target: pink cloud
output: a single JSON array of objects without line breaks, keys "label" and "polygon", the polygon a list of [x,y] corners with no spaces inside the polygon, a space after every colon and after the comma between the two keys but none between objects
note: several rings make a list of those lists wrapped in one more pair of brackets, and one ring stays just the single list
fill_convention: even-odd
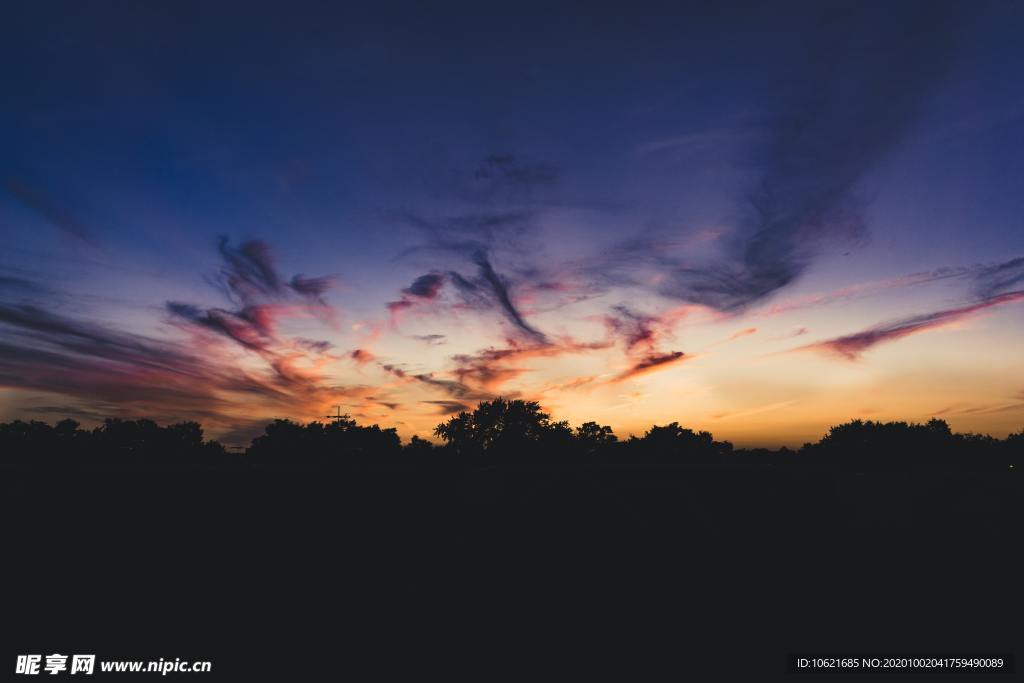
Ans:
[{"label": "pink cloud", "polygon": [[806,345],[794,350],[809,350],[821,352],[853,361],[859,359],[862,353],[876,345],[900,339],[915,334],[948,326],[985,310],[1024,299],[1024,290],[997,295],[966,306],[929,313],[883,324],[860,332]]}]

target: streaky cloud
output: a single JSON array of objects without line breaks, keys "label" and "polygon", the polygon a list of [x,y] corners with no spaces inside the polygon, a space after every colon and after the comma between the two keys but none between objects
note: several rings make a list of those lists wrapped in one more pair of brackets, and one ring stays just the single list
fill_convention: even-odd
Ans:
[{"label": "streaky cloud", "polygon": [[494,297],[506,317],[514,326],[534,339],[542,343],[547,341],[544,334],[527,323],[512,301],[505,283],[492,266],[485,252],[478,251],[473,254],[473,260],[478,267],[482,278],[489,286]]},{"label": "streaky cloud", "polygon": [[240,314],[216,308],[203,310],[190,304],[170,301],[166,303],[166,308],[171,315],[186,322],[212,330],[236,342],[242,346],[251,350],[263,351],[268,348],[269,340],[268,335],[256,325]]},{"label": "streaky cloud", "polygon": [[429,345],[440,345],[446,343],[447,336],[442,334],[428,334],[424,335],[414,335],[413,338],[419,341],[421,341]]},{"label": "streaky cloud", "polygon": [[410,382],[417,382],[428,387],[439,390],[454,399],[469,400],[489,400],[490,395],[479,392],[459,381],[436,378],[433,373],[414,373],[408,372],[397,364],[389,363],[377,363],[383,370],[402,380]]},{"label": "streaky cloud", "polygon": [[224,262],[220,275],[228,293],[245,303],[256,297],[273,297],[281,295],[283,291],[283,283],[272,262],[271,250],[266,243],[256,240],[247,241],[236,247],[232,247],[227,236],[221,236],[218,241],[218,250]]},{"label": "streaky cloud", "polygon": [[484,157],[465,184],[457,180],[445,191],[460,203],[462,209],[439,218],[429,217],[419,212],[403,211],[400,219],[424,233],[427,243],[401,251],[399,258],[418,252],[438,252],[451,254],[476,265],[476,275],[467,277],[454,268],[448,268],[446,276],[435,270],[419,278],[409,287],[402,290],[403,299],[388,305],[392,315],[409,307],[407,302],[435,299],[445,279],[449,280],[464,306],[481,310],[494,308],[520,333],[536,342],[545,342],[545,334],[529,323],[509,291],[517,284],[516,278],[498,272],[494,265],[495,254],[521,250],[513,247],[519,237],[531,231],[541,206],[534,202],[536,192],[558,181],[558,174],[554,167],[541,163],[523,163],[514,154],[493,153]]},{"label": "streaky cloud", "polygon": [[1024,257],[1018,257],[1013,259],[994,265],[985,268],[975,276],[975,292],[981,298],[989,298],[1007,290],[1018,286],[1024,283]]},{"label": "streaky cloud", "polygon": [[472,354],[457,354],[450,357],[455,365],[453,373],[462,384],[478,386],[483,392],[494,393],[505,381],[515,378],[528,370],[518,363],[531,358],[548,358],[581,353],[610,348],[611,343],[606,341],[590,342],[581,342],[568,338],[561,338],[553,341],[526,344],[520,343],[513,339],[506,340],[507,347],[489,347]]},{"label": "streaky cloud", "polygon": [[965,306],[906,318],[877,326],[860,332],[802,346],[793,350],[802,351],[817,351],[852,361],[858,360],[864,352],[877,345],[897,340],[915,334],[943,327],[969,317],[987,309],[1019,301],[1024,300],[1024,290],[1002,293]]},{"label": "streaky cloud", "polygon": [[322,296],[335,285],[335,278],[330,276],[306,277],[300,274],[292,277],[288,285],[291,290],[300,295],[314,300],[323,305],[326,305]]},{"label": "streaky cloud", "polygon": [[417,277],[410,286],[402,290],[403,294],[424,299],[433,299],[437,297],[444,283],[444,274],[436,272],[432,272]]},{"label": "streaky cloud", "polygon": [[544,334],[529,324],[512,300],[505,278],[498,274],[484,249],[477,249],[471,253],[471,260],[477,266],[478,274],[472,280],[453,270],[446,273],[435,271],[417,277],[410,286],[401,290],[402,298],[388,303],[387,307],[393,324],[397,322],[399,314],[421,303],[428,303],[438,299],[447,280],[451,283],[463,306],[474,309],[496,308],[516,329],[535,341],[544,344],[547,340]]},{"label": "streaky cloud", "polygon": [[839,242],[860,242],[868,233],[857,186],[877,164],[911,133],[929,95],[947,71],[967,7],[960,3],[932,2],[880,6],[857,3],[840,11],[824,9],[814,45],[805,60],[812,70],[799,78],[804,90],[794,97],[790,110],[777,118],[762,160],[759,186],[749,197],[747,215],[722,261],[704,266],[652,255],[670,276],[657,288],[663,295],[706,305],[721,311],[741,311],[797,280],[826,246]]},{"label": "streaky cloud", "polygon": [[663,368],[682,359],[686,355],[681,351],[663,351],[660,346],[666,337],[671,337],[674,326],[690,312],[691,306],[678,307],[657,315],[651,315],[638,312],[624,305],[613,306],[614,315],[605,315],[605,325],[613,335],[619,337],[625,346],[625,352],[631,363],[628,368],[611,379],[610,382],[616,383]]},{"label": "streaky cloud", "polygon": [[850,284],[837,289],[821,293],[802,296],[791,300],[780,301],[755,312],[758,317],[769,317],[780,315],[807,308],[826,305],[859,297],[875,295],[899,288],[920,285],[949,280],[973,278],[977,281],[991,266],[972,265],[968,266],[942,267],[886,279]]},{"label": "streaky cloud", "polygon": [[96,241],[91,230],[69,210],[60,204],[47,194],[16,179],[9,179],[3,184],[9,194],[25,206],[34,211],[65,234],[70,236],[86,244],[95,245]]},{"label": "streaky cloud", "polygon": [[[237,305],[235,311],[217,307],[203,308],[185,302],[169,301],[164,306],[174,319],[218,333],[251,351],[269,354],[279,341],[274,333],[278,316],[291,313],[287,303],[289,295],[297,295],[304,300],[303,308],[320,314],[333,323],[333,312],[323,299],[323,294],[334,285],[333,277],[308,277],[296,275],[286,282],[274,266],[270,247],[262,241],[247,241],[236,247],[232,247],[227,237],[221,236],[217,246],[223,262],[217,277],[213,281],[229,300]],[[314,350],[296,339],[294,344],[307,350]]]},{"label": "streaky cloud", "polygon": [[5,325],[18,335],[29,336],[34,345],[42,344],[59,348],[62,352],[103,359],[111,362],[128,364],[161,371],[182,372],[191,367],[194,356],[169,343],[163,343],[138,335],[114,332],[103,326],[62,316],[28,304],[11,305],[0,303],[0,325]]},{"label": "streaky cloud", "polygon": [[682,351],[673,351],[672,352],[652,354],[643,357],[634,363],[629,367],[611,380],[614,383],[620,382],[659,370],[683,360],[686,356]]},{"label": "streaky cloud", "polygon": [[224,394],[245,393],[282,405],[295,399],[279,387],[214,358],[202,350],[195,350],[176,343],[118,331],[109,326],[101,326],[28,306],[0,305],[0,322],[5,339],[0,342],[0,386],[66,395],[118,410],[125,414],[148,412],[155,415],[172,414],[182,417],[206,417],[222,421],[234,405]]},{"label": "streaky cloud", "polygon": [[0,291],[5,290],[9,292],[17,292],[25,294],[42,294],[49,293],[48,288],[41,284],[31,279],[13,275],[6,275],[0,274]]},{"label": "streaky cloud", "polygon": [[441,400],[426,400],[420,402],[423,404],[436,406],[440,415],[447,415],[456,414],[465,411],[472,410],[469,404],[457,401]]}]

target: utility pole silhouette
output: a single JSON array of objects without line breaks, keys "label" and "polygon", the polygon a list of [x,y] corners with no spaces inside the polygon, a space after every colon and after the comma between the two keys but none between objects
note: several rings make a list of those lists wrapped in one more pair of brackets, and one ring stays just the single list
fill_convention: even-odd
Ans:
[{"label": "utility pole silhouette", "polygon": [[325,417],[335,423],[344,421],[347,417],[347,415],[343,415],[340,411],[341,406],[337,404],[336,408],[337,412],[335,415],[326,415]]}]

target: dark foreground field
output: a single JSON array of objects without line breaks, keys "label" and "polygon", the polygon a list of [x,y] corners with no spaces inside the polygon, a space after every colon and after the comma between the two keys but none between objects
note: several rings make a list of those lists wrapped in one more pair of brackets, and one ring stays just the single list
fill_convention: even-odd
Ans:
[{"label": "dark foreground field", "polygon": [[783,464],[596,464],[418,467],[394,462],[329,472],[317,467],[6,467],[2,470],[6,668],[13,672],[14,653],[90,652],[107,659],[180,658],[213,661],[213,674],[180,674],[195,679],[282,680],[534,679],[757,680],[785,678],[785,654],[794,651],[1012,651],[1022,637],[1022,481],[1015,470],[969,472],[936,467],[893,472],[865,472]]}]

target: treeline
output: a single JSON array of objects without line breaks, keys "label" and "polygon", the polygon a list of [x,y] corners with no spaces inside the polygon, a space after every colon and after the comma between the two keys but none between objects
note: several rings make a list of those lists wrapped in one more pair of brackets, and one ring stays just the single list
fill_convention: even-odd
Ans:
[{"label": "treeline", "polygon": [[953,433],[946,422],[935,418],[925,423],[853,421],[832,428],[819,442],[794,449],[734,449],[732,443],[715,440],[711,433],[683,428],[677,423],[652,426],[643,436],[620,439],[609,426],[588,422],[573,428],[565,421],[552,421],[536,402],[498,399],[481,403],[471,412],[463,412],[438,425],[434,432],[441,445],[416,437],[403,444],[395,429],[359,425],[345,415],[329,422],[298,423],[284,419],[270,422],[245,451],[232,452],[217,441],[205,440],[201,424],[186,422],[162,427],[149,419],[109,419],[94,429],[83,429],[77,421],[65,419],[52,426],[40,421],[0,423],[0,462],[11,464],[164,464],[347,467],[366,463],[405,462],[429,467],[444,463],[628,463],[713,465],[731,463],[798,464],[860,470],[898,469],[928,466],[985,470],[1018,468],[1024,453],[1024,431],[1000,440],[984,435]]},{"label": "treeline", "polygon": [[0,461],[8,463],[37,464],[81,464],[98,463],[121,464],[151,464],[169,462],[188,464],[225,463],[238,458],[229,456],[227,449],[217,441],[206,440],[201,425],[196,422],[184,422],[161,427],[154,421],[147,419],[106,419],[103,424],[92,429],[82,429],[80,423],[72,419],[64,419],[52,426],[42,421],[17,421],[0,424]]}]

